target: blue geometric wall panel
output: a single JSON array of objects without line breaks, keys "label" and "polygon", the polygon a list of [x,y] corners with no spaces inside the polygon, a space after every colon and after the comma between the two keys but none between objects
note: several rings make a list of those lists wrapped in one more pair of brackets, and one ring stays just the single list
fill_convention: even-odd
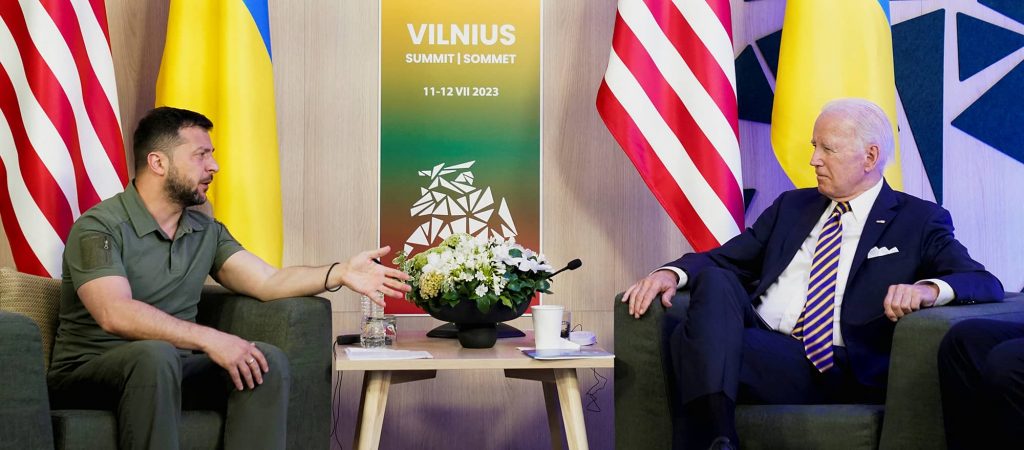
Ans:
[{"label": "blue geometric wall panel", "polygon": [[1024,3],[1020,0],[979,0],[979,3],[992,9],[1020,23],[1024,24]]},{"label": "blue geometric wall panel", "polygon": [[770,124],[774,95],[763,71],[757,59],[752,47],[748,45],[740,54],[735,61],[737,85],[738,119]]},{"label": "blue geometric wall panel", "polygon": [[777,73],[781,42],[782,30],[775,32],[756,40],[757,45],[773,75],[777,78]]},{"label": "blue geometric wall panel", "polygon": [[1020,34],[961,13],[957,13],[956,17],[957,27],[959,70],[959,80],[963,81],[1018,49],[1024,46],[1024,35]]},{"label": "blue geometric wall panel", "polygon": [[1019,64],[956,118],[952,122],[953,126],[967,133],[1019,162],[1024,163],[1024,101],[1024,64]]},{"label": "blue geometric wall panel", "polygon": [[937,203],[942,204],[943,98],[944,10],[944,8],[892,26],[895,78],[898,91],[926,173]]}]

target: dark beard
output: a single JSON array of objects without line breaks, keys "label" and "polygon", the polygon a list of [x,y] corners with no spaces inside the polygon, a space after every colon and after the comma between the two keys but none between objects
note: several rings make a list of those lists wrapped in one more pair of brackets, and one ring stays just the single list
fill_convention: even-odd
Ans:
[{"label": "dark beard", "polygon": [[165,181],[164,189],[170,199],[184,208],[203,204],[206,200],[200,192],[198,187],[192,189],[188,184],[188,180],[181,176],[172,166],[169,170],[166,182]]}]

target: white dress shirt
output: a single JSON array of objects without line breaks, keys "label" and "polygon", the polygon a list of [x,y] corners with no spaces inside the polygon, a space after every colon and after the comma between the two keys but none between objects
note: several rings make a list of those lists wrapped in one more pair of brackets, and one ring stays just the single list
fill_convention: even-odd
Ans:
[{"label": "white dress shirt", "polygon": [[[789,264],[779,277],[760,297],[761,303],[754,309],[769,327],[782,333],[791,334],[802,312],[806,299],[812,259],[821,230],[838,202],[832,200]],[[834,324],[839,324],[844,294],[851,266],[866,220],[883,184],[881,179],[877,184],[850,201],[851,210],[842,216],[842,237],[835,290]],[[916,284],[929,282],[935,284],[940,291],[935,306],[946,304],[954,299],[952,288],[945,282],[936,278],[918,281]],[[685,286],[688,280],[687,274],[678,268],[666,266],[658,270],[671,270],[679,276],[679,288]],[[840,326],[833,326],[833,345],[844,346]]]}]

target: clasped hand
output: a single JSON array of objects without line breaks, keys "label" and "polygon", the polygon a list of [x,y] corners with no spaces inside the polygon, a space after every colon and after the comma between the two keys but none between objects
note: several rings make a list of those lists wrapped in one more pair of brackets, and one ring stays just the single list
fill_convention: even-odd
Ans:
[{"label": "clasped hand", "polygon": [[269,371],[269,365],[264,355],[257,347],[255,343],[247,341],[236,336],[218,331],[205,350],[212,360],[227,371],[236,389],[240,391],[246,388],[252,389],[263,383],[263,374]]},{"label": "clasped hand", "polygon": [[883,303],[885,315],[893,322],[897,321],[904,316],[918,310],[923,307],[932,307],[938,298],[939,290],[935,284],[929,283],[923,283],[921,284],[904,284],[890,285]]}]

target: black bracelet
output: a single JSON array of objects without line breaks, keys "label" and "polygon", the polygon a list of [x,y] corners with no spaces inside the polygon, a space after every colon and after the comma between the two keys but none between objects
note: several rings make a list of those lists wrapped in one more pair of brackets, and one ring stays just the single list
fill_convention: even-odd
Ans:
[{"label": "black bracelet", "polygon": [[336,265],[341,264],[338,262],[334,262],[330,267],[325,277],[324,286],[324,290],[328,292],[336,292],[341,289],[342,285],[339,285],[333,289],[328,287],[328,282],[330,274],[333,269]]}]

